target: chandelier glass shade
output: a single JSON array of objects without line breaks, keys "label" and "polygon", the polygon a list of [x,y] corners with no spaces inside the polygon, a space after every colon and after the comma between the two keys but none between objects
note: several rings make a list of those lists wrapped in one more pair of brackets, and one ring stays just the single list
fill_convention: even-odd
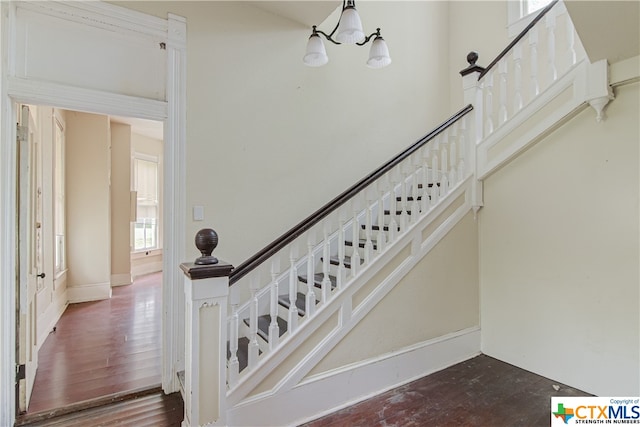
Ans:
[{"label": "chandelier glass shade", "polygon": [[[380,32],[380,28],[370,35],[366,36],[363,30],[361,20],[356,10],[354,0],[343,0],[343,5],[341,15],[339,20],[332,32],[328,34],[322,31],[317,29],[317,26],[313,26],[312,33],[308,40],[305,54],[303,58],[304,65],[315,67],[322,66],[328,62],[328,58],[324,44],[321,35],[327,40],[337,45],[344,44],[354,44],[362,46],[372,41],[367,65],[372,68],[381,68],[389,65],[391,61],[388,48]],[[333,37],[335,33],[335,40]]]}]

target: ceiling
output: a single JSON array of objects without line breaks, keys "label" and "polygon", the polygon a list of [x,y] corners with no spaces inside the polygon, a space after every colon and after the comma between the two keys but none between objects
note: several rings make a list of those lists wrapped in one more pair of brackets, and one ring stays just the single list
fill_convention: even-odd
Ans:
[{"label": "ceiling", "polygon": [[294,21],[302,24],[308,27],[315,25],[320,25],[334,10],[342,5],[342,2],[334,0],[330,1],[302,1],[248,1],[247,4],[271,13]]},{"label": "ceiling", "polygon": [[123,124],[127,124],[131,126],[131,132],[157,140],[164,140],[163,122],[135,118],[114,116],[110,116],[110,121]]},{"label": "ceiling", "polygon": [[579,36],[591,61],[593,62],[603,59],[608,59],[609,63],[614,63],[640,54],[640,1],[581,1],[572,0],[564,2]]}]

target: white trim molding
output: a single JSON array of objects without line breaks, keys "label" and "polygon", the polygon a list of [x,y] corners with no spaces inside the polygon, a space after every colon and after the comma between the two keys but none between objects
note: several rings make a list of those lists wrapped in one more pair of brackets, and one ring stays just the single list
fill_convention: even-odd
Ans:
[{"label": "white trim molding", "polygon": [[[239,405],[229,411],[227,422],[231,425],[299,425],[349,406],[476,356],[480,353],[480,328],[476,326],[413,345],[388,354],[360,362],[307,378],[288,390],[273,394],[266,394]],[[268,420],[263,416],[268,413]]]}]

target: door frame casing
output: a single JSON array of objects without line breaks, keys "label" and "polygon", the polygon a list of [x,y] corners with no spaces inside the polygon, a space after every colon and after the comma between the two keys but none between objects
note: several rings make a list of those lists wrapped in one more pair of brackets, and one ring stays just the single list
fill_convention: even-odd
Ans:
[{"label": "door frame casing", "polygon": [[[15,36],[16,2],[0,2],[1,21],[0,44],[0,189],[0,252],[0,408],[0,425],[13,425],[16,415],[15,375],[16,361],[16,302],[17,218],[16,135],[17,103],[43,105],[102,114],[134,117],[164,122],[164,171],[163,209],[164,223],[162,313],[162,388],[167,393],[178,391],[176,372],[184,367],[184,296],[179,265],[185,258],[184,236],[186,216],[186,151],[186,19],[169,13],[166,20],[103,2],[80,2],[75,17],[86,25],[102,26],[106,23],[129,31],[148,32],[158,38],[158,28],[162,28],[166,54],[165,100],[161,101],[89,88],[56,83],[41,79],[15,77],[15,62],[18,57]],[[69,4],[48,1],[46,8],[54,14],[62,8],[68,13]]]}]

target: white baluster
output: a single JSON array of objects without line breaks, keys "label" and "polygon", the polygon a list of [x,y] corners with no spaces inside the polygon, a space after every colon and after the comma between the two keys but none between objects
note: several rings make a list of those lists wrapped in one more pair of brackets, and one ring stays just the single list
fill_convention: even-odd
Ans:
[{"label": "white baluster", "polygon": [[418,176],[420,165],[420,159],[419,154],[413,154],[411,157],[413,168],[412,176],[411,181],[411,193],[412,199],[411,209],[412,213],[411,220],[412,223],[416,222],[419,218],[420,206],[419,200],[420,196],[418,181],[419,183]]},{"label": "white baluster", "polygon": [[573,23],[568,14],[565,14],[566,22],[566,28],[568,48],[569,66],[570,67],[576,64],[577,58],[576,50],[575,45],[575,29]]},{"label": "white baluster", "polygon": [[364,260],[367,265],[372,261],[373,257],[374,246],[372,240],[372,209],[374,190],[373,188],[368,188],[364,190],[366,202],[365,209],[365,239],[364,256]]},{"label": "white baluster", "polygon": [[345,237],[345,218],[345,213],[344,209],[340,209],[339,216],[338,241],[337,243],[338,247],[338,256],[337,279],[337,288],[340,289],[343,287],[346,281],[346,268],[344,263],[345,259],[345,243],[344,245]]},{"label": "white baluster", "polygon": [[323,273],[323,279],[321,285],[321,295],[323,304],[328,302],[329,298],[332,284],[330,278],[330,246],[329,231],[331,223],[329,219],[327,218],[324,223],[323,230],[323,257],[322,261]]},{"label": "white baluster", "polygon": [[229,300],[232,310],[229,327],[229,347],[230,355],[228,369],[228,377],[229,385],[232,386],[236,384],[239,376],[239,360],[237,356],[239,335],[239,322],[238,309],[239,299],[238,290],[231,286],[229,296]]},{"label": "white baluster", "polygon": [[384,229],[385,225],[384,204],[384,199],[386,191],[385,180],[381,179],[378,184],[378,189],[379,195],[377,205],[378,205],[377,224],[378,228],[377,237],[377,241],[378,253],[382,253],[386,246],[386,235]]},{"label": "white baluster", "polygon": [[359,243],[359,230],[358,213],[356,197],[355,196],[352,201],[353,214],[352,223],[352,247],[351,264],[351,268],[352,278],[356,277],[360,266]]},{"label": "white baluster", "polygon": [[446,147],[442,147],[444,148],[440,151],[441,165],[440,170],[443,175],[447,174],[449,169],[448,160],[448,152]]},{"label": "white baluster", "polygon": [[297,255],[297,247],[294,243],[290,249],[289,295],[288,327],[289,332],[292,333],[297,329],[299,315],[297,305],[297,290],[298,276],[296,263]]},{"label": "white baluster", "polygon": [[388,188],[388,198],[387,196],[390,217],[388,226],[389,234],[388,243],[392,243],[395,241],[398,230],[398,225],[395,219],[396,211],[396,206],[395,183],[392,177],[394,171],[390,171],[385,177],[385,187]]},{"label": "white baluster", "polygon": [[271,320],[268,333],[269,341],[269,349],[272,350],[277,347],[279,340],[279,327],[277,320],[279,285],[278,276],[280,267],[279,262],[279,256],[277,255],[272,258],[271,271],[272,281],[270,295],[270,314]]},{"label": "white baluster", "polygon": [[402,171],[401,192],[401,201],[400,228],[402,232],[406,231],[408,224],[409,214],[407,206],[408,202],[407,197],[407,181],[409,173],[407,169],[407,163],[405,162],[401,164]]},{"label": "white baluster", "polygon": [[428,167],[429,163],[429,158],[431,150],[428,143],[423,149],[422,154],[422,160],[423,158],[422,166],[423,170],[422,181],[422,212],[427,213],[430,207],[429,188],[429,184],[432,182],[431,177],[431,172]]},{"label": "white baluster", "polygon": [[529,57],[530,63],[531,95],[530,99],[535,98],[539,93],[538,70],[538,54],[537,50],[538,38],[538,26],[532,28],[529,32]]},{"label": "white baluster", "polygon": [[315,261],[314,249],[315,237],[315,232],[311,230],[308,232],[307,241],[308,250],[307,257],[307,289],[305,307],[306,317],[310,318],[313,314],[315,310],[316,300],[314,289]]},{"label": "white baluster", "polygon": [[513,108],[515,113],[521,110],[523,106],[522,87],[522,44],[518,43],[514,48],[513,52],[514,58],[514,104]]},{"label": "white baluster", "polygon": [[555,8],[553,8],[545,15],[546,21],[547,32],[548,52],[548,63],[550,80],[549,83],[553,82],[557,79],[556,56],[556,44],[555,37],[556,17]]},{"label": "white baluster", "polygon": [[438,171],[438,159],[437,152],[433,153],[431,160],[432,162],[432,176],[433,180],[431,190],[431,206],[435,205],[439,200],[439,189],[438,184],[441,180],[442,175]]},{"label": "white baluster", "polygon": [[508,117],[507,102],[507,77],[508,65],[506,56],[499,61],[498,66],[499,71],[500,91],[500,103],[498,115],[499,124],[502,124],[506,122]]},{"label": "white baluster", "polygon": [[250,341],[248,347],[248,367],[252,368],[257,364],[259,353],[259,345],[257,340],[258,320],[258,301],[257,294],[260,284],[260,276],[256,274],[251,277],[250,286],[251,297],[250,312],[250,319],[249,323],[250,331]]},{"label": "white baluster", "polygon": [[485,136],[488,136],[492,134],[494,129],[493,116],[493,71],[491,68],[485,77],[485,89],[484,93],[485,99],[485,108],[484,112],[486,117],[485,130]]},{"label": "white baluster", "polygon": [[448,194],[449,187],[448,184],[448,177],[446,173],[441,174],[440,187],[440,197],[443,198]]}]

